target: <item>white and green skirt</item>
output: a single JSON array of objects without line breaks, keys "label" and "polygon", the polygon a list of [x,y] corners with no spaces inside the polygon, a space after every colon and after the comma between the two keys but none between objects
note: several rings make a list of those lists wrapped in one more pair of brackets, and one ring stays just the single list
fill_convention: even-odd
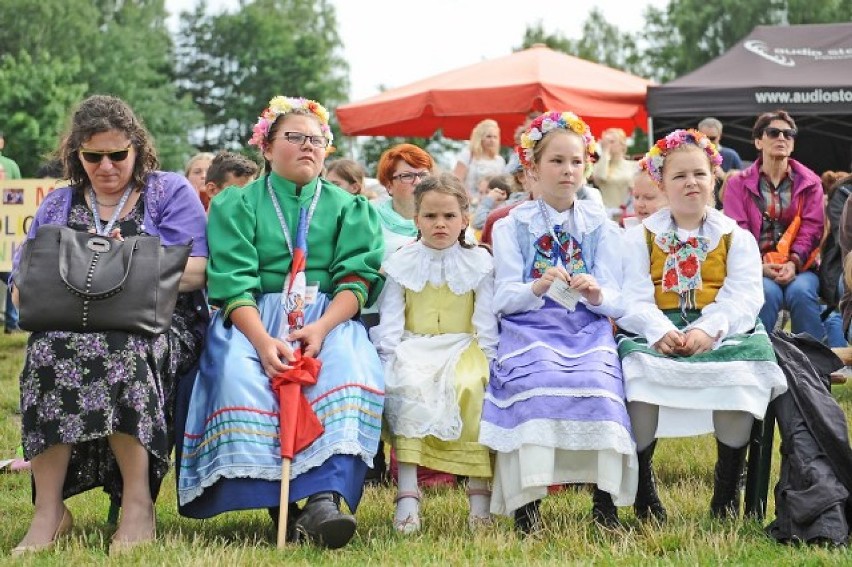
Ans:
[{"label": "white and green skirt", "polygon": [[[619,357],[622,361],[626,399],[630,402],[643,402],[660,407],[656,437],[681,437],[706,434],[713,431],[712,412],[720,410],[749,412],[757,419],[763,419],[769,402],[787,389],[786,379],[777,363],[768,335],[759,320],[750,332],[727,336],[718,343],[712,351],[688,357],[664,356],[652,348],[644,338],[619,330],[617,337]],[[678,310],[664,312],[678,328],[687,326]],[[690,322],[698,318],[700,311],[687,313]]]}]

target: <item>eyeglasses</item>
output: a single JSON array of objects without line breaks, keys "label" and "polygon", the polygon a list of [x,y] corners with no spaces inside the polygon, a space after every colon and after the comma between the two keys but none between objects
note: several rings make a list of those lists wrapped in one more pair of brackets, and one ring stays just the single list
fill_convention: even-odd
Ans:
[{"label": "eyeglasses", "polygon": [[774,127],[768,127],[764,129],[764,134],[768,137],[774,139],[779,138],[783,134],[785,138],[791,140],[795,139],[798,133],[797,129],[782,129]]},{"label": "eyeglasses", "polygon": [[111,162],[122,162],[128,157],[131,146],[130,144],[128,147],[122,150],[109,150],[105,151],[80,149],[80,155],[86,162],[94,164],[99,164],[105,155]]},{"label": "eyeglasses", "polygon": [[279,138],[285,139],[290,143],[300,146],[304,144],[306,140],[309,141],[310,145],[316,148],[324,148],[329,145],[329,141],[327,137],[320,135],[309,135],[298,132],[285,132]]},{"label": "eyeglasses", "polygon": [[398,180],[404,183],[410,184],[411,183],[418,179],[422,180],[429,176],[429,172],[406,172],[395,175],[390,178],[393,180]]},{"label": "eyeglasses", "polygon": [[719,137],[718,136],[714,137],[710,136],[707,136],[707,139],[714,144],[717,144],[719,139]]}]

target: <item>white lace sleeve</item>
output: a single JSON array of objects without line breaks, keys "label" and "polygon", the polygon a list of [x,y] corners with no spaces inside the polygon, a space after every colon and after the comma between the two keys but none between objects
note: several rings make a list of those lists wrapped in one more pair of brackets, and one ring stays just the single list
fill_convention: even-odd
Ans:
[{"label": "white lace sleeve", "polygon": [[677,329],[655,304],[654,287],[650,274],[650,259],[644,230],[639,231],[629,231],[624,234],[624,261],[625,271],[623,275],[622,298],[625,313],[615,321],[617,325],[628,332],[644,336],[650,345],[654,345],[668,332]]},{"label": "white lace sleeve", "polygon": [[393,353],[400,342],[404,330],[405,320],[405,309],[404,288],[391,278],[387,278],[381,297],[381,301],[379,305],[380,323],[368,331],[369,335],[379,354],[383,362]]},{"label": "white lace sleeve", "polygon": [[763,303],[762,263],[756,241],[752,235],[737,226],[732,235],[730,247],[727,253],[726,276],[722,286],[718,291],[715,301],[702,310],[702,316],[690,325],[689,328],[699,328],[712,337],[724,338],[729,335],[745,332],[753,328]]},{"label": "white lace sleeve", "polygon": [[482,278],[475,290],[475,302],[472,322],[476,331],[478,344],[490,361],[495,357],[498,340],[498,331],[497,318],[494,313],[493,307],[494,291],[494,278],[492,273]]},{"label": "white lace sleeve", "polygon": [[603,300],[600,306],[592,306],[586,302],[586,306],[593,312],[609,317],[616,318],[624,314],[620,279],[622,266],[623,234],[615,224],[607,221],[601,229],[601,235],[597,245],[592,274],[602,289]]},{"label": "white lace sleeve", "polygon": [[494,228],[492,240],[494,253],[495,275],[494,312],[499,315],[510,314],[539,309],[544,304],[544,300],[533,293],[532,288],[532,282],[527,283],[523,282],[524,263],[523,256],[517,241],[515,223],[511,215],[497,222]]}]

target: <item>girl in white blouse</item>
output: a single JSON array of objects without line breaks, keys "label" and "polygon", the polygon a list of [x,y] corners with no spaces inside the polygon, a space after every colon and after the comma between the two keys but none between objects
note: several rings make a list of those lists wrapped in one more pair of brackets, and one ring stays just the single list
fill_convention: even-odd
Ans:
[{"label": "girl in white blouse", "polygon": [[767,335],[756,318],[763,302],[761,260],[754,237],[712,207],[713,167],[722,161],[716,148],[703,134],[694,130],[677,130],[658,142],[641,163],[666,194],[669,205],[643,220],[642,227],[625,232],[624,315],[616,321],[622,332],[618,337],[628,406],[639,456],[639,484],[634,507],[638,518],[664,520],[667,514],[657,495],[651,464],[657,437],[681,437],[714,432],[718,451],[711,511],[715,517],[734,517],[739,512],[738,487],[753,419],[763,419],[769,401],[787,388]]},{"label": "girl in white blouse", "polygon": [[488,483],[492,475],[490,451],[478,442],[483,395],[489,376],[489,361],[493,359],[497,341],[497,321],[492,312],[493,266],[490,255],[482,248],[473,247],[465,241],[469,198],[463,186],[452,174],[422,180],[415,190],[415,219],[419,239],[395,252],[383,265],[387,278],[380,306],[380,324],[371,330],[371,337],[385,363],[385,422],[399,465],[394,527],[404,534],[420,530],[419,502],[421,497],[417,482],[417,466],[469,477],[468,494],[470,502],[469,522],[472,528],[490,521]]}]

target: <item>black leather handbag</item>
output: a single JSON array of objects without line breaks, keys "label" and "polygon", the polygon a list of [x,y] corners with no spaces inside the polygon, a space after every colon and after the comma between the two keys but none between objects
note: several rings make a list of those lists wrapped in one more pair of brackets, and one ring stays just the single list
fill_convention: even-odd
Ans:
[{"label": "black leather handbag", "polygon": [[127,236],[123,241],[56,225],[40,226],[35,238],[25,243],[14,282],[19,291],[19,327],[29,331],[71,331],[78,332],[123,331],[153,335],[169,330],[177,299],[179,283],[190,253],[191,244],[163,247],[158,236]]}]

